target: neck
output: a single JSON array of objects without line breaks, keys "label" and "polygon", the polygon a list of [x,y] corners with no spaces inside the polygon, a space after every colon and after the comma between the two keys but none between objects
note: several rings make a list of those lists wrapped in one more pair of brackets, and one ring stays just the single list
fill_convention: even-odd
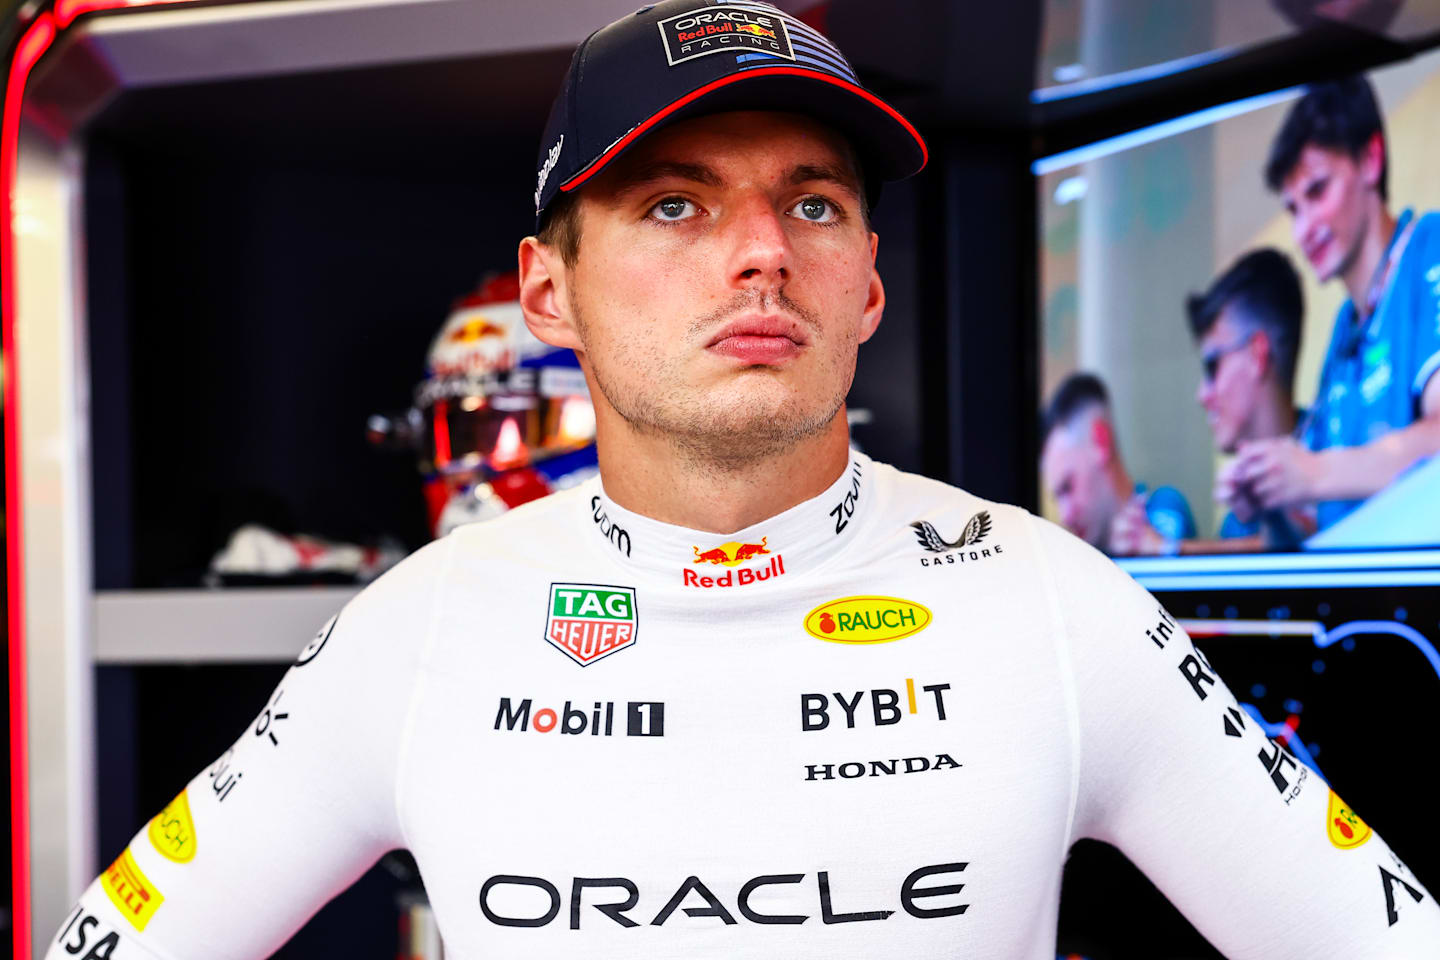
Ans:
[{"label": "neck", "polygon": [[671,438],[637,430],[610,409],[602,413],[597,403],[597,442],[598,460],[606,494],[621,507],[660,522],[713,533],[729,533],[757,524],[821,493],[839,478],[849,462],[849,436],[844,407],[819,434],[801,441],[781,454],[750,461],[707,462],[679,449]]},{"label": "neck", "polygon": [[1276,382],[1272,382],[1264,392],[1262,402],[1255,405],[1243,439],[1247,441],[1288,436],[1293,433],[1297,422],[1292,398],[1289,391]]},{"label": "neck", "polygon": [[1352,262],[1342,273],[1342,279],[1358,315],[1363,313],[1372,282],[1386,255],[1389,243],[1394,233],[1397,221],[1377,195],[1374,201],[1374,206],[1356,256]]}]

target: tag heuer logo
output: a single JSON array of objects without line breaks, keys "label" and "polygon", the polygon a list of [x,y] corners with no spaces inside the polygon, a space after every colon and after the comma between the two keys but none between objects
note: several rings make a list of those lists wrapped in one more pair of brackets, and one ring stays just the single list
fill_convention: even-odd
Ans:
[{"label": "tag heuer logo", "polygon": [[637,632],[637,616],[635,588],[621,586],[566,583],[551,584],[545,632],[545,639],[581,666],[586,666],[595,661],[634,644]]}]

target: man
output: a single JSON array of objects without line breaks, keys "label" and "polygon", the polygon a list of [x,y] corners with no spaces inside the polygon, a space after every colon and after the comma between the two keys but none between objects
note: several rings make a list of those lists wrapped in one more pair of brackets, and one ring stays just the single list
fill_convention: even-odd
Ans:
[{"label": "man", "polygon": [[[1205,411],[1218,451],[1234,455],[1252,441],[1292,436],[1298,419],[1293,403],[1293,383],[1303,318],[1303,294],[1298,276],[1285,255],[1274,249],[1260,249],[1244,255],[1212,283],[1208,291],[1187,298],[1187,319],[1201,356],[1202,373],[1195,398]],[[1250,500],[1246,488],[1233,482],[1234,460],[1221,469],[1216,485],[1216,499],[1230,507],[1219,528],[1219,538],[1180,540],[1175,551],[1181,554],[1212,554],[1294,549],[1314,527],[1313,518],[1297,508],[1261,510]],[[1116,524],[1116,553],[1154,555],[1166,552],[1164,537],[1133,507],[1123,510]]]},{"label": "man", "polygon": [[1042,482],[1056,503],[1061,524],[1072,533],[1108,554],[1134,553],[1126,528],[1117,528],[1117,520],[1131,512],[1142,519],[1158,541],[1156,552],[1172,552],[1178,541],[1195,536],[1195,526],[1188,503],[1179,491],[1164,485],[1147,493],[1144,484],[1135,484],[1122,458],[1106,388],[1098,377],[1084,372],[1068,375],[1052,397],[1042,425]]},{"label": "man", "polygon": [[1440,935],[1440,909],[1379,839],[1346,851],[1326,839],[1330,791],[1256,728],[1174,622],[1126,576],[1082,543],[1022,512],[875,463],[848,450],[843,405],[859,344],[873,333],[885,304],[866,215],[867,183],[910,174],[925,161],[922,141],[894,111],[855,84],[840,53],[799,21],[761,4],[670,0],[604,27],[578,49],[543,142],[536,197],[542,228],[520,246],[521,303],[537,336],[578,351],[596,408],[601,478],[457,531],[420,551],[355,599],[306,647],[252,727],[153,821],[84,896],[51,953],[59,959],[79,928],[124,937],[116,957],[262,957],[388,848],[407,846],[415,855],[450,956],[477,958],[997,957],[1051,960],[1064,852],[1081,835],[1118,842],[1232,955],[1417,955]]},{"label": "man", "polygon": [[1318,503],[1318,528],[1328,528],[1415,463],[1440,451],[1440,318],[1440,217],[1432,213],[1417,219],[1407,209],[1398,219],[1389,211],[1387,188],[1388,155],[1379,109],[1367,81],[1358,77],[1315,86],[1291,109],[1272,146],[1265,172],[1267,184],[1281,195],[1292,220],[1294,238],[1321,282],[1341,281],[1349,296],[1338,313],[1313,407],[1300,439],[1274,439],[1252,443],[1241,452],[1235,475],[1237,487],[1264,509]]}]

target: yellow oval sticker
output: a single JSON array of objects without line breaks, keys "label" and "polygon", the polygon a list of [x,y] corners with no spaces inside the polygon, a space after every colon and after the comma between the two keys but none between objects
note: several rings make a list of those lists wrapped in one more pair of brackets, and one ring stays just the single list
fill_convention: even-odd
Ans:
[{"label": "yellow oval sticker", "polygon": [[188,803],[187,792],[183,791],[150,821],[148,832],[152,845],[163,856],[177,863],[186,863],[192,860],[196,851],[195,830]]},{"label": "yellow oval sticker", "polygon": [[871,644],[891,642],[918,633],[930,624],[933,615],[925,606],[905,599],[882,596],[854,596],[830,601],[811,610],[804,619],[804,628],[811,636],[830,642],[852,644]]}]

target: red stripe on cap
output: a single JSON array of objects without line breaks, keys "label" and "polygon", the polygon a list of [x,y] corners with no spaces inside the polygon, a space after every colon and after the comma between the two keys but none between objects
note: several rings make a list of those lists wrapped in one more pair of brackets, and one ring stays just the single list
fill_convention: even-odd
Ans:
[{"label": "red stripe on cap", "polygon": [[855,84],[820,72],[798,67],[768,67],[742,71],[713,81],[670,103],[631,130],[582,171],[560,186],[560,191],[567,192],[577,188],[602,169],[620,152],[664,119],[690,103],[722,87],[744,79],[768,76],[793,75],[828,83],[860,97],[885,112],[912,136],[922,151],[921,170],[928,162],[928,149],[922,137],[907,119],[887,103]]}]

